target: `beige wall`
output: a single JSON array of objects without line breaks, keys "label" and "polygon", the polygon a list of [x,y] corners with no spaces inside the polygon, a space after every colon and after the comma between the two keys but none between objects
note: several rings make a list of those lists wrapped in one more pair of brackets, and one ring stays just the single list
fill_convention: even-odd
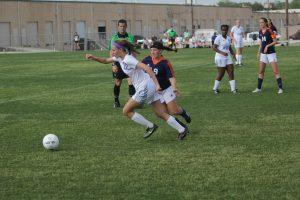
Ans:
[{"label": "beige wall", "polygon": [[[48,21],[53,23],[53,39],[55,42],[55,48],[59,50],[67,50],[64,44],[63,27],[63,22],[70,22],[70,37],[75,31],[77,21],[84,21],[86,25],[86,32],[88,32],[88,38],[95,40],[99,40],[97,33],[99,21],[105,22],[106,26],[106,37],[108,40],[116,28],[114,22],[119,19],[123,18],[129,21],[130,25],[128,32],[135,34],[137,33],[136,21],[142,22],[142,27],[141,34],[147,38],[154,35],[159,36],[173,23],[178,33],[182,33],[185,28],[191,30],[191,7],[183,5],[160,5],[109,3],[88,3],[54,2],[35,2],[13,1],[0,1],[0,22],[10,22],[11,40],[11,46],[18,46],[26,44],[26,40],[29,36],[26,30],[28,22],[37,22],[38,26],[38,43],[40,47],[45,48],[45,25]],[[193,11],[194,18],[193,20],[196,28],[211,28],[218,29],[217,25],[224,24],[234,24],[235,19],[241,19],[244,25],[250,29],[256,26],[256,22],[261,14],[255,13],[249,8],[233,8],[201,6],[194,6]],[[281,14],[280,16],[275,15],[275,25],[277,19],[283,18]]]}]

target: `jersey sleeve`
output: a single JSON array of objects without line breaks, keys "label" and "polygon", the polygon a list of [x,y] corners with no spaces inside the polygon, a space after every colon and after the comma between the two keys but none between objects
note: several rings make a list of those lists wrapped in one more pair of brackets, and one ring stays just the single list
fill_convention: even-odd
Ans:
[{"label": "jersey sleeve", "polygon": [[132,56],[126,56],[126,60],[125,58],[124,62],[127,63],[128,67],[134,69],[138,66],[137,65],[139,62],[137,59]]},{"label": "jersey sleeve", "polygon": [[168,60],[167,62],[166,70],[167,74],[167,77],[170,78],[174,77],[175,78],[174,70],[172,65]]},{"label": "jersey sleeve", "polygon": [[219,46],[220,44],[220,37],[218,35],[215,39],[214,44]]},{"label": "jersey sleeve", "polygon": [[235,29],[235,27],[234,25],[231,29],[231,33],[234,33]]}]

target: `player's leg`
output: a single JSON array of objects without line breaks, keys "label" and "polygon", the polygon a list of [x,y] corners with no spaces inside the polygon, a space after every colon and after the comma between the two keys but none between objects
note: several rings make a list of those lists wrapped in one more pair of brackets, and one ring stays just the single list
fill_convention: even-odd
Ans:
[{"label": "player's leg", "polygon": [[119,94],[120,96],[120,89],[122,81],[122,79],[115,78],[114,81],[115,85],[114,83],[114,106],[115,108],[120,107]]},{"label": "player's leg", "polygon": [[[176,97],[176,95],[173,90],[171,86],[170,86],[161,93],[162,98],[167,108],[169,114],[172,115],[180,115],[184,118],[187,123],[189,123],[191,122],[191,118],[187,112],[181,107],[177,104]],[[186,126],[182,124],[181,123],[178,119],[178,121],[181,125]]]},{"label": "player's leg", "polygon": [[260,59],[259,66],[258,79],[257,88],[252,92],[255,93],[261,92],[262,88],[262,82],[263,84],[264,75],[266,66],[266,62],[267,64],[268,62],[266,55],[267,54],[261,54]]},{"label": "player's leg", "polygon": [[276,54],[274,53],[275,54],[270,54],[269,57],[271,66],[274,73],[275,77],[277,81],[278,88],[279,90],[278,89],[278,94],[279,94],[283,93],[283,89],[281,76],[280,75],[278,66],[277,61]]},{"label": "player's leg", "polygon": [[134,111],[135,109],[136,108],[140,106],[140,103],[135,100],[132,98],[131,97],[125,105],[123,109],[123,115],[129,118],[135,122],[141,125],[146,127],[147,128],[144,136],[146,139],[145,135],[148,137],[157,129],[157,126],[145,118],[140,114]]},{"label": "player's leg", "polygon": [[213,90],[215,94],[219,93],[219,89],[220,83],[225,73],[225,67],[217,67],[217,75],[215,79]]},{"label": "player's leg", "polygon": [[229,64],[228,66],[227,64],[226,70],[228,74],[230,87],[231,88],[231,92],[235,93],[237,92],[236,87],[236,82],[234,76],[234,68],[233,64]]},{"label": "player's leg", "polygon": [[177,120],[172,116],[168,114],[166,107],[159,101],[161,100],[158,100],[151,103],[154,113],[160,118],[164,120],[168,123],[168,125],[177,130],[179,133],[177,138],[180,140],[181,140],[185,137],[188,132],[188,129],[185,127],[179,124]]}]

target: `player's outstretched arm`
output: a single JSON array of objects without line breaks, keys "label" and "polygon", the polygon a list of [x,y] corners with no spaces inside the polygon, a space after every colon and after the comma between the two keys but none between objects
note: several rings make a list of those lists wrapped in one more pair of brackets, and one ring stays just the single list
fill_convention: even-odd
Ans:
[{"label": "player's outstretched arm", "polygon": [[94,55],[90,54],[86,54],[85,57],[87,60],[91,60],[99,62],[105,64],[112,63],[114,62],[113,58],[105,58],[95,57]]}]

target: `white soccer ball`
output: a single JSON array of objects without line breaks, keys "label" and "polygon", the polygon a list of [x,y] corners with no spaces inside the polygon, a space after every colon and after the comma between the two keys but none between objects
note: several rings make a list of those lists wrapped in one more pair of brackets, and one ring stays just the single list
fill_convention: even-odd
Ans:
[{"label": "white soccer ball", "polygon": [[54,150],[58,148],[59,144],[59,140],[57,136],[53,134],[50,134],[46,135],[43,139],[43,145],[46,149],[50,150]]}]

